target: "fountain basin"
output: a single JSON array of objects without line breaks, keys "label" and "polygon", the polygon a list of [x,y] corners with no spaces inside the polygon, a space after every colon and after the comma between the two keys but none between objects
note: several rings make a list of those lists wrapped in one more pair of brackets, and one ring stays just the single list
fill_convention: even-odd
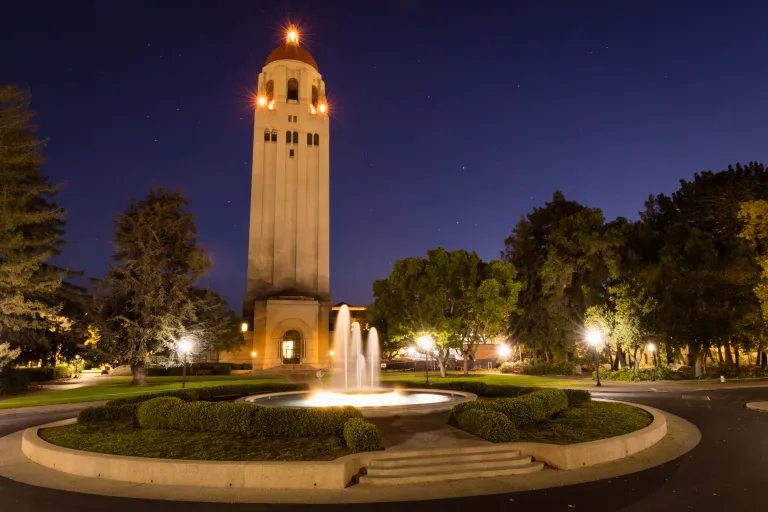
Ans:
[{"label": "fountain basin", "polygon": [[459,403],[476,400],[476,394],[458,391],[421,389],[369,389],[344,391],[324,390],[272,393],[250,396],[239,400],[261,406],[306,408],[350,405],[359,408],[364,417],[405,416],[446,412]]}]

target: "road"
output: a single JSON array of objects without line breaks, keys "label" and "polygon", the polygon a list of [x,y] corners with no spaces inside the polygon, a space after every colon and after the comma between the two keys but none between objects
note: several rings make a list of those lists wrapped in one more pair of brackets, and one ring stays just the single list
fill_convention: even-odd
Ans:
[{"label": "road", "polygon": [[[41,510],[92,512],[212,512],[323,510],[365,510],[369,512],[415,510],[423,511],[496,510],[512,511],[587,510],[591,512],[637,511],[652,512],[695,510],[706,511],[765,510],[768,482],[768,414],[745,410],[745,402],[768,400],[768,387],[709,391],[605,391],[595,396],[640,403],[666,410],[695,424],[702,432],[702,442],[685,456],[656,468],[614,479],[546,490],[414,503],[387,503],[360,505],[277,505],[185,503],[94,496],[35,487],[0,478],[0,511],[37,512]],[[39,412],[21,408],[17,413],[0,415],[0,436],[28,427],[73,416],[73,412]]]}]

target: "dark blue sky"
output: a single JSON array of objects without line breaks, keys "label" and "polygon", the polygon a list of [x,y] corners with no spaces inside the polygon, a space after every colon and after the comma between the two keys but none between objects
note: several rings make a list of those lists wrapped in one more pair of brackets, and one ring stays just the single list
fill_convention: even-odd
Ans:
[{"label": "dark blue sky", "polygon": [[56,181],[68,182],[59,200],[68,211],[67,245],[58,263],[99,277],[111,253],[109,234],[113,213],[122,211],[131,194],[141,195],[150,181],[185,190],[214,264],[206,282],[239,311],[245,286],[252,132],[249,97],[267,54],[282,41],[280,26],[292,18],[304,26],[302,41],[318,62],[332,104],[331,177],[331,282],[334,302],[368,303],[373,279],[386,276],[394,259],[422,254],[434,246],[475,250],[485,259],[495,258],[519,216],[544,203],[558,187],[570,198],[603,209],[608,220],[620,215],[635,218],[647,194],[674,191],[679,180],[703,169],[720,169],[735,161],[766,160],[768,91],[768,2],[679,1],[609,2],[560,1],[490,2],[393,0],[377,2],[226,1],[29,2],[3,7],[1,82],[30,87],[42,134],[50,138],[45,171]]}]

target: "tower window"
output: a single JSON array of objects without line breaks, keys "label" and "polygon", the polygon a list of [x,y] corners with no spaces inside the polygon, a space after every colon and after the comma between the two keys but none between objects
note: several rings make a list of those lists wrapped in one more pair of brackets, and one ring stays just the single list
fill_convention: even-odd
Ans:
[{"label": "tower window", "polygon": [[277,130],[272,130],[271,135],[271,140],[272,142],[276,142],[277,140]]},{"label": "tower window", "polygon": [[264,134],[264,141],[269,141],[270,139],[270,131],[269,129],[265,129]]},{"label": "tower window", "polygon": [[291,133],[290,131],[286,131],[286,143],[290,144],[291,142]]},{"label": "tower window", "polygon": [[315,146],[319,146],[319,134],[314,134],[314,144]]},{"label": "tower window", "polygon": [[273,80],[269,80],[266,85],[265,89],[265,93],[268,101],[272,101],[274,94],[274,84]]},{"label": "tower window", "polygon": [[317,107],[319,100],[318,91],[317,87],[313,85],[312,88],[312,95],[311,102],[314,107]]},{"label": "tower window", "polygon": [[312,135],[311,133],[307,133],[307,145],[310,146],[313,144],[313,140]]},{"label": "tower window", "polygon": [[290,149],[289,154],[290,157],[294,157],[295,153],[295,150],[294,149]]},{"label": "tower window", "polygon": [[288,122],[292,122],[293,119],[291,118],[294,116],[289,115],[288,118]]},{"label": "tower window", "polygon": [[293,116],[293,122],[297,122],[297,116]]},{"label": "tower window", "polygon": [[289,78],[287,85],[287,100],[294,100],[298,101],[299,97],[299,84],[298,80],[294,78]]},{"label": "tower window", "polygon": [[294,144],[298,144],[299,137],[297,132],[294,131],[293,134],[293,142]]}]

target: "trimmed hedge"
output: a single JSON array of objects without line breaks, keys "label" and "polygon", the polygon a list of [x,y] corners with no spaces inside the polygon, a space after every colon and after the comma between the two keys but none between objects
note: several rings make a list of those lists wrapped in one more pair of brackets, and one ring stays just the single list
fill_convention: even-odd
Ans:
[{"label": "trimmed hedge", "polygon": [[10,370],[4,373],[0,373],[0,394],[11,393],[17,393],[27,391],[30,385],[30,381],[29,377],[26,373],[13,370]]},{"label": "trimmed hedge", "polygon": [[40,367],[36,368],[18,368],[17,371],[22,372],[28,376],[31,382],[44,382],[48,381],[53,380],[53,374],[54,370],[53,367]]},{"label": "trimmed hedge", "polygon": [[192,389],[182,389],[137,395],[113,400],[109,401],[106,405],[108,407],[112,407],[133,404],[139,404],[160,397],[174,397],[186,401],[196,401],[200,399],[200,390],[204,388],[194,388]]},{"label": "trimmed hedge", "polygon": [[381,434],[378,428],[373,424],[362,418],[353,418],[346,421],[343,427],[343,435],[348,448],[356,452],[373,451],[382,450],[381,439]]},{"label": "trimmed hedge", "polygon": [[106,422],[135,422],[139,404],[128,404],[128,405],[89,407],[80,411],[77,417],[78,424],[89,425],[98,424]]},{"label": "trimmed hedge", "polygon": [[282,407],[262,407],[250,404],[222,402],[218,403],[206,402],[187,402],[175,397],[159,397],[142,403],[138,408],[137,416],[139,426],[143,428],[177,430],[195,432],[215,432],[264,437],[296,437],[336,435],[342,437],[345,422],[352,418],[362,417],[360,411],[353,407],[309,408],[305,409]]},{"label": "trimmed hedge", "polygon": [[272,392],[299,391],[309,389],[308,384],[276,383],[245,383],[237,384],[165,391],[150,393],[117,399],[108,402],[107,406],[123,405],[140,403],[160,397],[176,397],[188,402],[194,402],[200,400],[215,400],[220,397],[246,396],[252,394]]},{"label": "trimmed hedge", "polygon": [[543,421],[568,408],[568,397],[564,390],[556,389],[538,389],[538,390],[513,398],[503,398],[495,400],[483,400],[460,403],[453,407],[449,414],[448,424],[458,427],[458,416],[469,410],[477,410],[498,412],[504,414],[517,427]]},{"label": "trimmed hedge", "polygon": [[440,389],[447,390],[455,390],[474,393],[479,396],[490,397],[515,397],[533,392],[541,388],[533,387],[529,387],[486,384],[480,381],[467,379],[468,380],[454,380],[441,383],[436,385],[426,386],[422,383],[418,383],[410,381],[393,381],[383,382],[382,385],[389,387],[422,388]]},{"label": "trimmed hedge", "polygon": [[502,412],[489,411],[478,409],[470,409],[457,416],[457,426],[461,429],[485,440],[496,443],[505,442],[511,442],[515,441],[519,438],[519,434],[514,424]]},{"label": "trimmed hedge", "polygon": [[74,373],[74,369],[71,365],[67,364],[58,364],[53,367],[52,380],[67,378],[71,377]]},{"label": "trimmed hedge", "polygon": [[562,390],[566,393],[568,403],[568,407],[572,407],[586,403],[591,401],[591,394],[588,390],[572,389],[566,389]]}]

